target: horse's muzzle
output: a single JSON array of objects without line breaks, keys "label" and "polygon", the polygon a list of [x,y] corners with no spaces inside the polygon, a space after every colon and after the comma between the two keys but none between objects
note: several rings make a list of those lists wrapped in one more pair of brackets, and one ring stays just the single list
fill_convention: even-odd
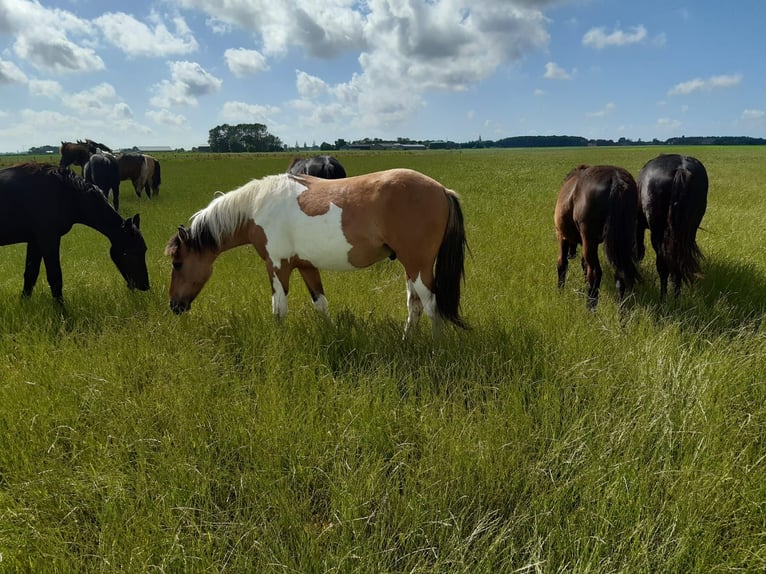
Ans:
[{"label": "horse's muzzle", "polygon": [[190,310],[191,302],[179,301],[170,300],[170,306],[171,310],[177,315],[181,314]]}]

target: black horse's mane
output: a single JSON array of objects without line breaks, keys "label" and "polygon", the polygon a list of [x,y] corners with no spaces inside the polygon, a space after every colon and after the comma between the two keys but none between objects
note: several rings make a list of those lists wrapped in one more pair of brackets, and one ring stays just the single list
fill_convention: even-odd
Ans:
[{"label": "black horse's mane", "polygon": [[61,167],[57,165],[48,163],[26,162],[11,166],[23,170],[30,174],[40,174],[54,176],[75,191],[87,194],[94,194],[105,200],[103,193],[95,186],[67,167]]}]

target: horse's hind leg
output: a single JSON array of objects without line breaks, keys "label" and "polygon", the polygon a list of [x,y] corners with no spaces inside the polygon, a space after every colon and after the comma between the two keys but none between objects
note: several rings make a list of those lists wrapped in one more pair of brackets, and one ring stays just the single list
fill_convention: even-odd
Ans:
[{"label": "horse's hind leg", "polygon": [[415,328],[418,323],[423,311],[423,303],[415,290],[412,282],[408,278],[407,283],[407,301],[408,317],[404,333],[405,338],[411,330]]},{"label": "horse's hind leg", "polygon": [[586,270],[586,278],[589,286],[587,304],[588,308],[592,310],[596,308],[598,301],[600,285],[602,277],[602,270],[598,255],[598,241],[593,240],[583,239],[583,260]]},{"label": "horse's hind leg", "polygon": [[26,258],[24,274],[24,281],[22,297],[30,297],[39,275],[42,258],[42,254],[39,247],[35,241],[30,241],[27,245]]},{"label": "horse's hind leg", "polygon": [[326,298],[324,294],[323,288],[319,271],[314,267],[300,267],[299,271],[308,290],[312,299],[315,309],[322,314],[329,317],[329,306]]},{"label": "horse's hind leg", "polygon": [[60,249],[60,236],[53,240],[41,250],[46,269],[46,274],[53,298],[59,302],[63,302],[63,283],[59,249]]},{"label": "horse's hind leg", "polygon": [[[423,274],[419,273],[415,280],[410,279],[409,274],[407,280],[408,302],[408,320],[405,330],[404,336],[406,337],[411,329],[417,322],[423,310],[430,319],[432,323],[432,334],[434,339],[438,339],[442,329],[443,320],[438,312],[435,294],[423,279]],[[434,282],[429,274],[427,279],[431,285]],[[413,295],[417,298],[417,302],[414,300]]]},{"label": "horse's hind leg", "polygon": [[558,288],[561,289],[565,286],[566,276],[568,268],[568,261],[571,257],[572,247],[576,250],[576,245],[570,243],[565,239],[559,235],[558,241],[559,245],[559,252],[557,261],[558,283]]},{"label": "horse's hind leg", "polygon": [[660,281],[660,301],[664,301],[666,297],[667,293],[668,280],[670,272],[666,256],[666,251],[663,242],[664,231],[656,231],[652,230],[651,235],[651,242],[656,255],[656,267]]}]

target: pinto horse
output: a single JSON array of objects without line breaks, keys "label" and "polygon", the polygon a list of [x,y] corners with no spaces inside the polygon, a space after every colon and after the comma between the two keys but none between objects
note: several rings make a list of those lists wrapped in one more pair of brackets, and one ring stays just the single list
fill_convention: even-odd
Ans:
[{"label": "pinto horse", "polygon": [[603,242],[606,256],[614,268],[618,298],[621,302],[626,292],[631,290],[640,277],[632,256],[636,225],[638,194],[634,178],[623,168],[612,166],[591,166],[581,165],[567,174],[558,196],[554,216],[559,248],[557,264],[559,289],[564,287],[569,260],[575,257],[577,245],[582,243],[582,265],[589,285],[587,303],[588,308],[595,309],[598,299],[602,270],[598,255],[598,245]]},{"label": "pinto horse", "polygon": [[638,176],[640,211],[638,218],[636,241],[636,259],[641,260],[645,254],[644,231],[649,228],[651,243],[656,254],[656,266],[660,280],[660,299],[664,300],[667,293],[668,277],[672,278],[676,299],[680,294],[682,283],[690,284],[701,275],[700,260],[702,254],[696,242],[696,234],[706,210],[708,189],[708,177],[704,165],[696,158],[674,154],[663,154],[645,164]]},{"label": "pinto horse", "polygon": [[463,278],[466,241],[462,211],[456,193],[421,173],[406,169],[395,169],[339,180],[330,180],[304,175],[279,174],[252,181],[235,190],[218,196],[206,207],[192,216],[190,228],[181,226],[168,243],[165,252],[172,260],[170,307],[177,314],[187,311],[211,275],[214,261],[224,251],[250,242],[265,262],[272,290],[272,311],[279,318],[286,316],[289,279],[293,269],[298,269],[317,310],[328,315],[328,305],[321,282],[319,269],[357,270],[387,258],[399,260],[405,268],[408,312],[405,335],[417,324],[423,310],[431,318],[433,334],[437,335],[444,320],[467,327],[459,312],[461,282]]},{"label": "pinto horse", "polygon": [[116,157],[119,168],[119,180],[121,181],[130,179],[133,185],[136,195],[140,198],[142,190],[146,189],[147,196],[151,198],[151,190],[147,185],[149,178],[149,169],[146,156],[139,153],[132,152],[128,153],[123,153]]},{"label": "pinto horse", "polygon": [[87,225],[107,237],[111,243],[110,256],[130,289],[149,290],[149,281],[145,258],[147,248],[139,228],[140,222],[139,214],[125,221],[105,200],[101,191],[68,169],[48,164],[27,163],[13,166],[0,170],[0,201],[4,207],[0,212],[0,245],[27,243],[26,260],[22,296],[30,296],[39,275],[41,261],[45,262],[47,278],[54,299],[61,302],[63,285],[59,251],[61,238],[76,223]]},{"label": "pinto horse", "polygon": [[159,195],[159,190],[161,183],[161,171],[160,162],[152,156],[145,154],[144,155],[147,165],[147,177],[144,186],[144,190],[148,198]]},{"label": "pinto horse", "polygon": [[346,171],[337,159],[328,155],[320,155],[305,159],[299,158],[294,158],[288,168],[287,173],[295,175],[305,174],[328,179],[338,179],[347,177]]},{"label": "pinto horse", "polygon": [[119,211],[119,190],[120,183],[118,162],[116,157],[107,151],[102,153],[92,153],[88,161],[84,167],[83,173],[85,180],[99,188],[108,200],[111,191],[114,210]]}]

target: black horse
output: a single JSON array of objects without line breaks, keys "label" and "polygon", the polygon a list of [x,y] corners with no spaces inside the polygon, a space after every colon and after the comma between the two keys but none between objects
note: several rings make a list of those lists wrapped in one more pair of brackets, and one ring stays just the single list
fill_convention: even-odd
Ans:
[{"label": "black horse", "polygon": [[114,209],[119,211],[119,202],[120,172],[118,159],[109,152],[102,152],[98,152],[92,153],[83,170],[83,175],[86,181],[98,187],[107,199],[111,190]]},{"label": "black horse", "polygon": [[294,158],[288,168],[287,173],[296,175],[305,174],[328,179],[338,179],[347,177],[346,171],[337,159],[328,155],[320,155],[309,158]]},{"label": "black horse", "polygon": [[704,165],[696,158],[675,154],[661,155],[645,164],[638,176],[639,200],[640,206],[638,219],[635,251],[636,259],[641,260],[645,254],[644,231],[649,228],[651,241],[656,254],[656,266],[660,280],[660,299],[664,300],[667,293],[668,277],[672,278],[676,299],[680,294],[682,283],[690,284],[701,275],[700,261],[702,254],[696,242],[696,234],[706,210],[708,189],[708,177]]},{"label": "black horse", "polygon": [[622,301],[626,291],[630,291],[641,278],[632,257],[637,215],[638,194],[635,179],[622,167],[603,165],[594,166],[580,165],[567,175],[559,193],[554,213],[554,220],[559,247],[557,265],[559,290],[564,287],[568,266],[568,260],[575,257],[578,244],[582,244],[582,266],[589,286],[587,302],[587,307],[594,310],[597,305],[602,274],[598,253],[598,245],[603,242],[607,258],[614,267],[618,300]]},{"label": "black horse", "polygon": [[45,262],[47,278],[53,297],[61,303],[63,286],[59,252],[61,238],[76,222],[86,225],[105,235],[111,241],[110,256],[131,289],[149,290],[149,280],[145,257],[147,247],[139,228],[140,221],[139,214],[125,220],[109,205],[99,190],[69,169],[47,164],[27,163],[13,166],[0,170],[0,244],[27,243],[23,296],[30,296],[39,274],[41,261]]}]

